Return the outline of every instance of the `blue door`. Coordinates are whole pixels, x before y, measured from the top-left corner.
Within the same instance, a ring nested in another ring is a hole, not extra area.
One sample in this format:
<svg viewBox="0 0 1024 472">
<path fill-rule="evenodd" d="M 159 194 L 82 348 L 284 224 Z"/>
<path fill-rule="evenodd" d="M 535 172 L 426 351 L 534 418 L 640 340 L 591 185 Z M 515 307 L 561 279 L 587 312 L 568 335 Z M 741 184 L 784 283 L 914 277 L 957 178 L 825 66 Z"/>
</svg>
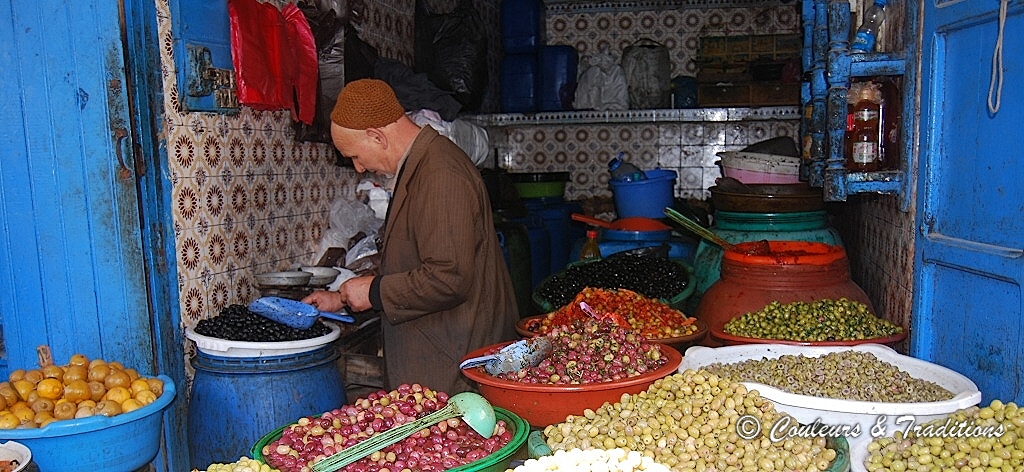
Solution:
<svg viewBox="0 0 1024 472">
<path fill-rule="evenodd" d="M 1020 86 L 1024 77 L 1024 20 L 1021 2 L 1013 2 L 1002 20 L 998 2 L 924 0 L 921 87 L 921 136 L 919 158 L 914 316 L 912 325 L 911 354 L 949 367 L 971 377 L 983 394 L 983 404 L 995 399 L 1024 402 L 1024 356 L 1021 284 L 1024 279 L 1024 155 L 1024 131 L 1024 90 Z M 995 76 L 991 69 L 994 53 L 1001 59 Z"/>
<path fill-rule="evenodd" d="M 156 123 L 151 114 L 161 87 L 155 38 L 156 18 L 154 2 L 91 0 L 11 0 L 0 5 L 0 123 L 0 323 L 3 347 L 0 359 L 0 375 L 4 380 L 12 369 L 37 367 L 37 346 L 49 345 L 55 363 L 65 364 L 73 353 L 120 362 L 143 373 L 164 373 L 172 377 L 184 393 L 181 342 L 177 322 L 173 263 L 173 250 L 167 248 L 169 221 L 160 169 L 159 146 L 155 145 Z M 165 416 L 164 438 L 171 454 L 160 454 L 157 470 L 183 470 L 185 449 L 180 421 L 184 395 L 179 394 L 171 413 Z"/>
</svg>

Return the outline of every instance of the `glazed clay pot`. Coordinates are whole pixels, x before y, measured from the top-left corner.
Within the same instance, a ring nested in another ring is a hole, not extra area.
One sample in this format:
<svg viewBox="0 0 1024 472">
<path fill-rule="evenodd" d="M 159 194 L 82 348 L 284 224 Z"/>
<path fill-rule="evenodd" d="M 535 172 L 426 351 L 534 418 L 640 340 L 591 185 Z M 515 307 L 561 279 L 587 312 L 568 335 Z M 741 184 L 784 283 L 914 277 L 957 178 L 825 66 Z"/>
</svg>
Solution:
<svg viewBox="0 0 1024 472">
<path fill-rule="evenodd" d="M 849 262 L 843 247 L 824 243 L 796 241 L 769 241 L 770 253 L 763 255 L 751 255 L 747 252 L 763 243 L 749 242 L 737 244 L 738 251 L 725 251 L 722 260 L 720 279 L 710 286 L 703 296 L 695 311 L 695 317 L 705 322 L 711 331 L 721 331 L 725 323 L 733 318 L 762 308 L 772 301 L 787 303 L 798 301 L 810 302 L 815 300 L 845 298 L 863 303 L 874 313 L 873 307 L 865 292 L 850 279 Z M 720 342 L 709 335 L 701 344 L 708 346 L 721 346 Z"/>
</svg>

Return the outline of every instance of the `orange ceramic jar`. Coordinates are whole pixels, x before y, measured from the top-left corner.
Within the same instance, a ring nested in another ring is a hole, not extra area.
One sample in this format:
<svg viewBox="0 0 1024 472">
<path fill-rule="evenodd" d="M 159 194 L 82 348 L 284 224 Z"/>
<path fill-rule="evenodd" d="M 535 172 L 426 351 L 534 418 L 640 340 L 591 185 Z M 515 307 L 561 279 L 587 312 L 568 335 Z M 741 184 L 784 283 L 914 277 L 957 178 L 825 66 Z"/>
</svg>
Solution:
<svg viewBox="0 0 1024 472">
<path fill-rule="evenodd" d="M 845 298 L 863 303 L 875 314 L 873 307 L 865 292 L 850 279 L 849 262 L 843 247 L 815 242 L 791 241 L 769 241 L 770 253 L 755 250 L 764 242 L 748 242 L 737 244 L 737 251 L 725 251 L 722 259 L 721 278 L 710 286 L 697 307 L 694 316 L 708 325 L 711 332 L 721 331 L 725 323 L 733 318 L 762 308 L 772 301 L 787 303 L 798 301 L 810 302 L 816 300 Z M 720 346 L 720 342 L 708 335 L 702 344 L 710 346 Z"/>
</svg>

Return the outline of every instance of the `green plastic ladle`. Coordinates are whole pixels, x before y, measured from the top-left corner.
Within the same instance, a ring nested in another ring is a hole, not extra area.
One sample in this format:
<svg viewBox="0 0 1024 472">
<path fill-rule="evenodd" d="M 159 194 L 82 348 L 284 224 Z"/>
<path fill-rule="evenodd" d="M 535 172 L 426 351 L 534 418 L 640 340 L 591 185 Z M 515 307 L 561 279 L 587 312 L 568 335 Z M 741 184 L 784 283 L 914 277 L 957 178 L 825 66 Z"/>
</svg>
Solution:
<svg viewBox="0 0 1024 472">
<path fill-rule="evenodd" d="M 496 424 L 496 419 L 493 407 L 484 397 L 472 392 L 461 392 L 449 398 L 448 404 L 443 408 L 413 421 L 377 434 L 311 465 L 313 472 L 332 472 L 338 470 L 367 456 L 402 440 L 421 429 L 451 418 L 460 417 L 475 431 L 485 438 L 489 438 L 493 435 Z"/>
</svg>

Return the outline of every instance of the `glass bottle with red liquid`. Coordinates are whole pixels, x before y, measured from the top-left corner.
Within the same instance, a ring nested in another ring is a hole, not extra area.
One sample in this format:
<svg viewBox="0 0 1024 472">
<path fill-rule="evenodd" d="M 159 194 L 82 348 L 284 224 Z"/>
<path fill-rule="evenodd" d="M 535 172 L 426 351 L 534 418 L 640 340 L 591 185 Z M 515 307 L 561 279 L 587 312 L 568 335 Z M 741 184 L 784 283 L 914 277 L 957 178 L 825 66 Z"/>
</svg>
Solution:
<svg viewBox="0 0 1024 472">
<path fill-rule="evenodd" d="M 851 84 L 849 94 L 854 100 L 847 119 L 846 142 L 846 168 L 851 171 L 858 172 L 872 172 L 882 169 L 882 158 L 883 128 L 882 124 L 883 110 L 880 86 L 872 82 L 860 82 Z"/>
</svg>

